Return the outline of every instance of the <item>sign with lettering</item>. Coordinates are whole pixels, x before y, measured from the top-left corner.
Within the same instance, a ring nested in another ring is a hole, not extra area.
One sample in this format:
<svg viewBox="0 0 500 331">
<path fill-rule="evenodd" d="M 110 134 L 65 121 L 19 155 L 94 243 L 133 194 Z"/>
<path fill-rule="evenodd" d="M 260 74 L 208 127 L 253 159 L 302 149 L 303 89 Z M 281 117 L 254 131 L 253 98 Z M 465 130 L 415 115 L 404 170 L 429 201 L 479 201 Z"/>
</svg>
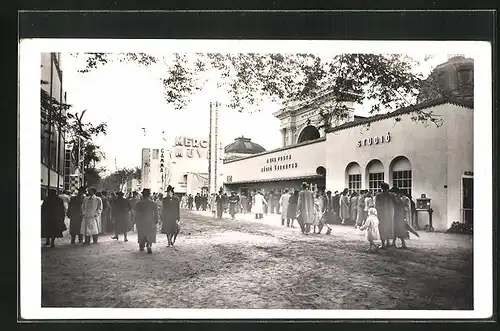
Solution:
<svg viewBox="0 0 500 331">
<path fill-rule="evenodd" d="M 207 149 L 208 151 L 208 140 L 185 137 L 175 137 L 174 154 L 175 158 L 181 158 L 185 157 L 190 158 L 207 158 L 208 156 Z"/>
<path fill-rule="evenodd" d="M 391 136 L 389 131 L 386 135 L 377 136 L 373 137 L 368 137 L 361 140 L 358 140 L 357 145 L 358 147 L 376 145 L 384 143 L 387 143 L 391 141 Z"/>
<path fill-rule="evenodd" d="M 291 154 L 287 154 L 278 156 L 274 157 L 271 157 L 266 159 L 266 164 L 265 166 L 261 168 L 261 172 L 278 171 L 297 168 L 298 166 L 297 162 L 290 162 L 292 159 Z"/>
</svg>

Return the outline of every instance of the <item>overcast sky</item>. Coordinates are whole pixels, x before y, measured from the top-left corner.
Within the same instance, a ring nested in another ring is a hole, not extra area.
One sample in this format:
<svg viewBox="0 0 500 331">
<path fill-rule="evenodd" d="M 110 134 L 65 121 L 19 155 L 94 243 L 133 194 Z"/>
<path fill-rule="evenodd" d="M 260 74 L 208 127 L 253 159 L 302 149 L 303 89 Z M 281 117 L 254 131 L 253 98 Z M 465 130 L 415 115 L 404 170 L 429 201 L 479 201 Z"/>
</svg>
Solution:
<svg viewBox="0 0 500 331">
<path fill-rule="evenodd" d="M 209 101 L 215 101 L 213 88 L 208 85 L 206 89 L 195 95 L 191 104 L 184 110 L 174 110 L 164 99 L 158 68 L 153 66 L 148 68 L 134 64 L 112 63 L 88 73 L 77 73 L 82 67 L 82 62 L 64 52 L 62 56 L 63 78 L 63 88 L 67 91 L 68 101 L 78 111 L 88 109 L 84 120 L 94 122 L 108 122 L 108 134 L 97 139 L 96 143 L 100 145 L 107 158 L 101 164 L 111 171 L 115 170 L 115 157 L 118 168 L 141 166 L 141 149 L 145 147 L 157 147 L 162 145 L 162 130 L 167 134 L 167 140 L 179 135 L 198 137 L 208 137 L 209 117 Z M 271 115 L 279 109 L 279 104 L 267 103 L 260 112 L 242 113 L 221 106 L 221 125 L 220 132 L 223 145 L 229 144 L 237 137 L 244 136 L 270 150 L 281 146 L 281 136 L 279 130 L 279 121 Z M 415 70 L 427 75 L 432 68 L 447 60 L 447 55 L 437 55 L 425 64 Z M 365 104 L 356 108 L 355 113 L 361 115 L 368 115 L 369 105 Z M 416 55 L 416 60 L 423 60 L 422 55 Z M 147 131 L 145 137 L 142 127 Z"/>
</svg>

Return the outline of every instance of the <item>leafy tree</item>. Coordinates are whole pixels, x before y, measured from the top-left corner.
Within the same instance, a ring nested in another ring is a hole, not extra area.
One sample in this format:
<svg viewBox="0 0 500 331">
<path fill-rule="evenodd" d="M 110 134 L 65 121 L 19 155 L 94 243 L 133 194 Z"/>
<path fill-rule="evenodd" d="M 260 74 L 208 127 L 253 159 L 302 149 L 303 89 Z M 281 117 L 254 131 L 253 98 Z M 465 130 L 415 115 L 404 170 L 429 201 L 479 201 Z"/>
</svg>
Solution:
<svg viewBox="0 0 500 331">
<path fill-rule="evenodd" d="M 121 190 L 123 186 L 127 181 L 137 177 L 137 171 L 141 169 L 137 167 L 135 169 L 123 168 L 116 171 L 107 176 L 102 180 L 103 186 L 105 188 L 112 191 L 116 191 Z M 140 179 L 140 174 L 139 177 Z"/>
<path fill-rule="evenodd" d="M 105 169 L 96 166 L 104 157 L 100 147 L 94 144 L 93 139 L 101 134 L 107 134 L 107 123 L 102 123 L 95 125 L 83 121 L 83 117 L 86 111 L 85 109 L 80 113 L 77 112 L 71 113 L 72 105 L 60 102 L 49 94 L 43 87 L 48 82 L 41 80 L 41 123 L 44 129 L 44 134 L 51 134 L 52 128 L 55 127 L 61 132 L 65 133 L 66 143 L 73 145 L 72 155 L 73 159 L 83 163 L 83 167 L 87 185 L 96 185 L 101 179 L 101 175 Z M 82 157 L 79 161 L 79 147 Z"/>
<path fill-rule="evenodd" d="M 218 88 L 229 96 L 230 102 L 228 106 L 240 111 L 257 109 L 265 97 L 277 101 L 300 102 L 317 98 L 308 106 L 319 108 L 321 121 L 318 125 L 326 128 L 332 125 L 332 119 L 347 117 L 347 109 L 343 101 L 348 100 L 358 104 L 368 100 L 374 101 L 370 113 L 388 112 L 415 104 L 424 79 L 422 75 L 412 72 L 413 67 L 419 63 L 413 59 L 403 54 L 338 54 L 327 57 L 311 54 L 274 54 L 239 53 L 235 54 L 209 53 L 182 54 L 176 53 L 169 57 L 142 53 L 85 53 L 77 55 L 85 58 L 86 66 L 80 71 L 88 72 L 113 61 L 138 63 L 145 66 L 160 64 L 165 68 L 162 81 L 166 101 L 173 104 L 177 109 L 182 109 L 189 103 L 194 92 L 203 88 L 209 77 L 216 77 Z M 441 120 L 426 110 L 415 109 L 411 120 L 439 124 Z"/>
</svg>

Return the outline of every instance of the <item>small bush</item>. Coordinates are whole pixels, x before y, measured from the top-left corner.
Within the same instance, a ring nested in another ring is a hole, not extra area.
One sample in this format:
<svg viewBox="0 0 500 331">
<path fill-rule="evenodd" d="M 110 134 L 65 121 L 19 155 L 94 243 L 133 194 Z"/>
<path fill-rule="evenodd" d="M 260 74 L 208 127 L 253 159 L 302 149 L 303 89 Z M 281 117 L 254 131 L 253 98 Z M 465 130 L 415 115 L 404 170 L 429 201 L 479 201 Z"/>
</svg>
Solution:
<svg viewBox="0 0 500 331">
<path fill-rule="evenodd" d="M 458 222 L 456 221 L 454 222 L 453 222 L 451 226 L 446 232 L 449 233 L 468 234 L 473 234 L 473 228 L 472 224 Z"/>
</svg>

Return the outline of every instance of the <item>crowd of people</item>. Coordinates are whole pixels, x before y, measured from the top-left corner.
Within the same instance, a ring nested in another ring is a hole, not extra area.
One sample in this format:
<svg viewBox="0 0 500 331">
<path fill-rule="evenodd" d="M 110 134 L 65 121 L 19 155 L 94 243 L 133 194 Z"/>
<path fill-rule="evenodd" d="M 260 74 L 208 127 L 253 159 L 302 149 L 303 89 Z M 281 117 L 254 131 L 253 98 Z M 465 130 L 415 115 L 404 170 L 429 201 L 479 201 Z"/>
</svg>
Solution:
<svg viewBox="0 0 500 331">
<path fill-rule="evenodd" d="M 209 208 L 214 217 L 221 218 L 224 212 L 228 212 L 233 220 L 236 213 L 253 213 L 256 219 L 262 219 L 268 212 L 281 214 L 281 226 L 295 227 L 294 222 L 298 223 L 303 234 L 320 234 L 326 227 L 326 235 L 332 234 L 332 224 L 352 225 L 356 228 L 366 232 L 366 237 L 370 244 L 369 250 L 396 247 L 396 239 L 400 238 L 401 242 L 400 248 L 406 249 L 406 240 L 409 236 L 407 227 L 413 224 L 416 212 L 413 200 L 405 191 L 394 186 L 390 189 L 387 183 L 381 183 L 381 191 L 375 194 L 368 190 L 355 191 L 351 192 L 347 189 L 335 192 L 318 190 L 312 191 L 309 184 L 303 182 L 301 191 L 285 189 L 278 199 L 273 193 L 264 194 L 259 190 L 249 195 L 238 195 L 234 192 L 229 196 L 221 190 L 217 193 L 207 195 L 207 206 L 200 209 L 205 210 Z M 374 240 L 381 240 L 381 246 L 375 245 Z M 192 209 L 188 203 L 187 208 Z"/>
<path fill-rule="evenodd" d="M 168 186 L 165 197 L 160 193 L 151 193 L 149 189 L 144 189 L 141 195 L 134 191 L 125 197 L 123 192 L 109 193 L 105 191 L 99 192 L 94 188 L 80 188 L 77 194 L 71 196 L 67 191 L 58 196 L 55 190 L 50 190 L 42 205 L 42 237 L 46 239 L 46 246 L 55 247 L 55 238 L 60 238 L 66 229 L 65 218 L 69 217 L 69 230 L 71 237 L 71 244 L 79 243 L 88 244 L 98 242 L 99 235 L 114 233 L 113 239 L 118 240 L 123 234 L 123 240 L 127 243 L 127 232 L 137 230 L 139 247 L 142 252 L 146 248 L 151 255 L 152 244 L 156 242 L 157 231 L 167 235 L 168 246 L 174 246 L 173 237 L 179 226 L 181 208 L 211 211 L 214 218 L 222 219 L 223 213 L 228 213 L 234 220 L 237 213 L 253 213 L 256 219 L 261 219 L 269 212 L 281 214 L 281 225 L 294 228 L 296 220 L 303 234 L 320 234 L 326 228 L 326 235 L 331 234 L 333 224 L 352 225 L 361 230 L 366 231 L 366 238 L 370 243 L 369 251 L 396 246 L 396 239 L 400 239 L 402 249 L 406 248 L 406 240 L 409 236 L 408 231 L 415 218 L 415 205 L 411 197 L 402 190 L 394 186 L 390 190 L 388 184 L 381 183 L 381 192 L 374 194 L 368 190 L 364 190 L 351 192 L 347 189 L 335 192 L 318 190 L 312 191 L 309 184 L 303 182 L 301 191 L 285 189 L 278 200 L 274 195 L 264 194 L 259 190 L 249 195 L 241 195 L 231 192 L 229 196 L 222 189 L 217 193 L 207 194 L 185 195 L 180 199 L 174 195 L 174 187 Z M 374 240 L 381 240 L 381 246 L 375 245 Z"/>
<path fill-rule="evenodd" d="M 78 243 L 85 244 L 97 243 L 99 236 L 113 233 L 112 239 L 118 240 L 122 234 L 124 242 L 128 242 L 127 233 L 133 230 L 137 231 L 138 242 L 140 251 L 147 249 L 148 254 L 152 254 L 152 244 L 156 243 L 156 234 L 158 230 L 167 235 L 168 245 L 173 247 L 174 243 L 172 239 L 178 228 L 180 220 L 180 201 L 174 194 L 174 188 L 168 185 L 165 198 L 162 193 L 152 195 L 150 189 L 144 189 L 141 194 L 134 192 L 125 197 L 123 191 L 109 194 L 105 191 L 99 192 L 93 187 L 88 188 L 81 187 L 76 195 L 70 196 L 69 192 L 65 192 L 60 195 L 54 190 L 49 190 L 48 195 L 42 202 L 41 211 L 42 230 L 40 235 L 46 239 L 46 246 L 55 247 L 55 239 L 63 237 L 63 232 L 67 230 L 64 218 L 69 217 L 69 231 L 71 238 L 71 244 L 75 244 L 78 237 Z"/>
</svg>

